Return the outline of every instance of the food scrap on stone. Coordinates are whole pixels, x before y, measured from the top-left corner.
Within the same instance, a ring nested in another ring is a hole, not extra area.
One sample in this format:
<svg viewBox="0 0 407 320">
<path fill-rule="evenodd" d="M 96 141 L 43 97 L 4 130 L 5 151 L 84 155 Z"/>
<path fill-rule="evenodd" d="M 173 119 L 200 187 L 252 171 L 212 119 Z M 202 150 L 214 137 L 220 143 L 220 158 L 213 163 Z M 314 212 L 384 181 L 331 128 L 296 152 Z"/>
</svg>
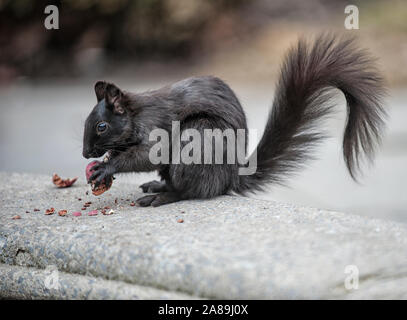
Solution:
<svg viewBox="0 0 407 320">
<path fill-rule="evenodd" d="M 97 210 L 93 210 L 89 212 L 88 213 L 89 216 L 94 216 L 98 215 L 98 211 Z"/>
<path fill-rule="evenodd" d="M 52 215 L 55 211 L 55 209 L 53 208 L 49 208 L 51 209 L 46 209 L 45 214 L 46 215 Z"/>
<path fill-rule="evenodd" d="M 21 219 L 21 216 L 17 215 L 16 215 L 11 218 L 14 220 Z"/>
<path fill-rule="evenodd" d="M 111 209 L 110 210 L 104 209 L 100 211 L 102 212 L 101 213 L 104 215 L 110 215 L 114 213 L 115 211 Z"/>
<path fill-rule="evenodd" d="M 58 212 L 59 216 L 66 216 L 67 212 L 67 210 L 61 210 Z"/>
<path fill-rule="evenodd" d="M 78 178 L 76 177 L 72 179 L 63 179 L 55 173 L 53 174 L 52 180 L 54 184 L 55 185 L 59 188 L 64 188 L 69 187 L 75 183 Z"/>
<path fill-rule="evenodd" d="M 182 223 L 185 221 L 181 218 L 180 218 L 178 219 L 177 220 L 178 223 Z"/>
<path fill-rule="evenodd" d="M 108 181 L 103 180 L 101 184 L 96 188 L 95 189 L 95 185 L 93 181 L 89 181 L 89 179 L 93 173 L 93 167 L 101 163 L 100 161 L 95 160 L 88 164 L 86 168 L 86 177 L 87 181 L 91 183 L 92 193 L 97 196 L 100 195 L 106 191 L 111 187 L 113 180 L 112 176 Z"/>
</svg>

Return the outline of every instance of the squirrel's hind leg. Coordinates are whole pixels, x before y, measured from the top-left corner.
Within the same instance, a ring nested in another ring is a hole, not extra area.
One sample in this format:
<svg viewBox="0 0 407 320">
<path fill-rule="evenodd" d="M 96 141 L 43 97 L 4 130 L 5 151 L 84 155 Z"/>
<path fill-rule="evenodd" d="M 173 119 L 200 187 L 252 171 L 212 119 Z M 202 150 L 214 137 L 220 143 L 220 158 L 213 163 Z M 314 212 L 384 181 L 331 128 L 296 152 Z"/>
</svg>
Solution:
<svg viewBox="0 0 407 320">
<path fill-rule="evenodd" d="M 143 193 L 155 193 L 169 191 L 165 182 L 162 182 L 155 180 L 140 185 L 141 190 L 142 188 Z"/>
<path fill-rule="evenodd" d="M 152 195 L 148 195 L 140 198 L 136 201 L 139 206 L 145 207 L 150 206 L 157 207 L 162 205 L 171 203 L 176 202 L 182 200 L 182 198 L 177 193 L 173 192 L 163 192 L 158 194 Z"/>
<path fill-rule="evenodd" d="M 177 193 L 173 192 L 163 192 L 158 194 L 157 194 L 155 199 L 154 200 L 151 204 L 151 206 L 156 207 L 166 204 L 167 204 L 179 201 L 183 199 Z"/>
<path fill-rule="evenodd" d="M 136 200 L 137 205 L 142 207 L 146 207 L 151 205 L 151 204 L 155 199 L 157 195 L 153 194 L 155 195 L 149 195 L 141 197 Z"/>
</svg>

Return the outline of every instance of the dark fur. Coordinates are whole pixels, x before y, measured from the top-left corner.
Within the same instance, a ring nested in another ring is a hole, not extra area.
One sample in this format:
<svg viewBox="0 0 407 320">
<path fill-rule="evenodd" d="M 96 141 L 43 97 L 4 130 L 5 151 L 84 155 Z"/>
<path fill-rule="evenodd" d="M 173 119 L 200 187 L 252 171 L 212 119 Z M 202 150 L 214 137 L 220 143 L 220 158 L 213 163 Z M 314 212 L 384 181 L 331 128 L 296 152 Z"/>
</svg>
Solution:
<svg viewBox="0 0 407 320">
<path fill-rule="evenodd" d="M 333 36 L 323 35 L 310 44 L 303 40 L 290 50 L 283 64 L 274 102 L 264 134 L 257 148 L 257 172 L 248 176 L 238 175 L 239 164 L 182 164 L 156 165 L 151 164 L 148 156 L 150 147 L 156 142 L 148 142 L 149 132 L 155 128 L 161 128 L 171 132 L 171 120 L 181 121 L 181 129 L 194 128 L 203 133 L 204 129 L 247 129 L 245 114 L 233 91 L 220 79 L 212 77 L 189 78 L 158 90 L 139 94 L 123 92 L 114 85 L 99 81 L 94 88 L 99 102 L 89 116 L 85 126 L 83 155 L 87 158 L 100 156 L 109 149 L 115 152 L 108 163 L 100 165 L 91 179 L 98 183 L 117 172 L 137 172 L 158 170 L 163 182 L 151 182 L 141 186 L 144 192 L 160 192 L 139 199 L 138 203 L 143 206 L 156 206 L 185 199 L 208 198 L 231 192 L 244 193 L 261 189 L 266 183 L 283 183 L 287 177 L 301 167 L 311 156 L 312 148 L 324 137 L 317 129 L 319 121 L 332 112 L 332 106 L 328 104 L 335 88 L 341 90 L 346 98 L 348 115 L 343 142 L 343 153 L 350 175 L 356 180 L 356 171 L 360 169 L 362 155 L 371 160 L 376 146 L 380 141 L 385 114 L 381 101 L 384 92 L 383 81 L 366 52 L 355 47 L 353 39 L 339 39 Z M 96 133 L 96 124 L 102 120 L 109 124 L 109 130 L 101 135 Z"/>
</svg>

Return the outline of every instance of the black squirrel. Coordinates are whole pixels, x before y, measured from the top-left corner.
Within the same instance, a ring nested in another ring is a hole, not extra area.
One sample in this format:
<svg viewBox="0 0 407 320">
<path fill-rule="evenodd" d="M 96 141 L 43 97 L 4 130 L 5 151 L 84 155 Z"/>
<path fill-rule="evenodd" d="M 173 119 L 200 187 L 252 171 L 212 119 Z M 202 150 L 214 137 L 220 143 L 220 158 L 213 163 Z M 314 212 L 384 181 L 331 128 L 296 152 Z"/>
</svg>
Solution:
<svg viewBox="0 0 407 320">
<path fill-rule="evenodd" d="M 209 198 L 229 193 L 243 194 L 261 189 L 268 183 L 282 183 L 311 157 L 312 148 L 325 137 L 317 128 L 319 121 L 332 112 L 332 106 L 329 102 L 335 88 L 343 91 L 347 104 L 347 120 L 343 140 L 343 153 L 349 173 L 355 181 L 363 158 L 371 160 L 380 141 L 386 115 L 382 102 L 385 91 L 383 80 L 368 53 L 358 48 L 353 38 L 325 34 L 317 36 L 312 43 L 302 38 L 287 54 L 282 66 L 273 104 L 264 133 L 256 149 L 257 159 L 257 170 L 252 175 L 239 175 L 238 170 L 242 165 L 238 163 L 232 164 L 153 164 L 149 159 L 149 150 L 155 142 L 149 140 L 149 133 L 157 127 L 171 132 L 172 121 L 179 121 L 181 132 L 191 127 L 202 133 L 204 129 L 243 129 L 247 131 L 246 117 L 239 101 L 228 85 L 216 77 L 192 77 L 154 91 L 135 94 L 123 91 L 113 84 L 100 81 L 94 85 L 98 102 L 86 120 L 84 132 L 83 153 L 84 158 L 99 157 L 106 153 L 110 154 L 108 160 L 98 165 L 89 180 L 97 186 L 105 179 L 111 179 L 113 174 L 121 172 L 135 172 L 158 171 L 162 181 L 154 181 L 140 185 L 143 192 L 156 193 L 139 198 L 136 203 L 141 206 L 157 206 L 187 199 Z M 181 142 L 182 147 L 187 142 Z"/>
</svg>

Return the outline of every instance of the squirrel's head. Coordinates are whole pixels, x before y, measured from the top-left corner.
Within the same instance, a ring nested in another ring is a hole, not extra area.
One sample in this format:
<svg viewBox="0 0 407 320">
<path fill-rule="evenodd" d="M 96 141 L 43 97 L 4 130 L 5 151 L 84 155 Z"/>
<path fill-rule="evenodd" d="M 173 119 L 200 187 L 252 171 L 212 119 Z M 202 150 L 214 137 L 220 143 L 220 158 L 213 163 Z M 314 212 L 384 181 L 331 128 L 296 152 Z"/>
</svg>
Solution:
<svg viewBox="0 0 407 320">
<path fill-rule="evenodd" d="M 98 103 L 93 109 L 87 118 L 85 124 L 83 142 L 83 156 L 86 158 L 96 158 L 100 157 L 107 152 L 111 153 L 121 151 L 126 148 L 127 139 L 126 134 L 131 126 L 127 108 L 126 95 L 117 87 L 113 84 L 102 81 L 98 81 L 95 85 L 95 91 Z"/>
</svg>

